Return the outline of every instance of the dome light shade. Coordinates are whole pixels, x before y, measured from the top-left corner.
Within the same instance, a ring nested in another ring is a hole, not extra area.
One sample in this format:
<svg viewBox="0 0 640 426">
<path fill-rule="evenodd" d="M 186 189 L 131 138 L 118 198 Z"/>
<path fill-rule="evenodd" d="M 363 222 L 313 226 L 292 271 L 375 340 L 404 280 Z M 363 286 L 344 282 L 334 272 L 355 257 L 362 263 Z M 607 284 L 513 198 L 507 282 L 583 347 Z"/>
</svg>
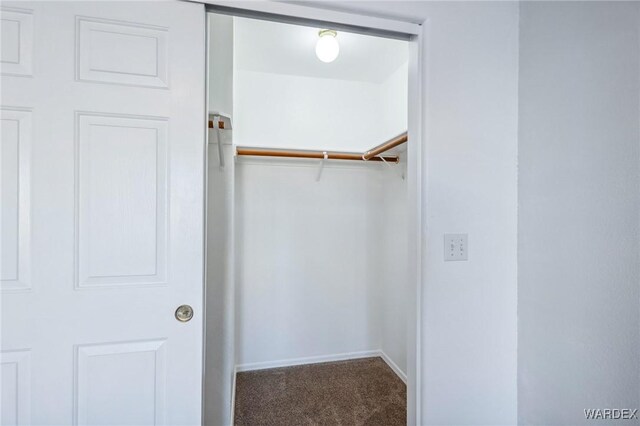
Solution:
<svg viewBox="0 0 640 426">
<path fill-rule="evenodd" d="M 318 58 L 320 61 L 327 63 L 333 62 L 337 57 L 339 53 L 339 44 L 337 38 L 337 32 L 333 30 L 319 30 L 319 39 L 317 42 L 315 51 Z"/>
</svg>

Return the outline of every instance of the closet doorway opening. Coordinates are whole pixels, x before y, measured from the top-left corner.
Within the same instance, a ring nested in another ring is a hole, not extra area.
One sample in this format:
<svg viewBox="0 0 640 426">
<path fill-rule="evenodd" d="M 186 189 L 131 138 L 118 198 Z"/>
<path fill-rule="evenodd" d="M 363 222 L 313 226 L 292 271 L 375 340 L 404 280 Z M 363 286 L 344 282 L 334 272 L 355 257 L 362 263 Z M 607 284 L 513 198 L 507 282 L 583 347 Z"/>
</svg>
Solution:
<svg viewBox="0 0 640 426">
<path fill-rule="evenodd" d="M 324 24 L 305 25 L 212 12 L 208 14 L 208 59 L 207 230 L 204 424 L 299 424 L 304 421 L 352 424 L 407 424 L 407 371 L 415 371 L 415 308 L 416 291 L 411 232 L 417 231 L 412 223 L 416 173 L 408 136 L 411 41 L 368 34 Z"/>
</svg>

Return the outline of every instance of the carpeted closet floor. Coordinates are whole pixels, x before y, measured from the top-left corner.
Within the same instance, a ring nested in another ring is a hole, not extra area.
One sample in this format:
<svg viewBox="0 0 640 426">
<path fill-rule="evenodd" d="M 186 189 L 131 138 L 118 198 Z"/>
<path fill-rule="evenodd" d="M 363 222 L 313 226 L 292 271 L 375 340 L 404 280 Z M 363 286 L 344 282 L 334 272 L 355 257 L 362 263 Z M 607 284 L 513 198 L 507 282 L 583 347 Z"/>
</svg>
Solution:
<svg viewBox="0 0 640 426">
<path fill-rule="evenodd" d="M 389 426 L 406 424 L 406 386 L 402 381 L 380 357 L 306 365 L 238 373 L 236 379 L 235 426 L 329 425 L 380 425 Z"/>
</svg>

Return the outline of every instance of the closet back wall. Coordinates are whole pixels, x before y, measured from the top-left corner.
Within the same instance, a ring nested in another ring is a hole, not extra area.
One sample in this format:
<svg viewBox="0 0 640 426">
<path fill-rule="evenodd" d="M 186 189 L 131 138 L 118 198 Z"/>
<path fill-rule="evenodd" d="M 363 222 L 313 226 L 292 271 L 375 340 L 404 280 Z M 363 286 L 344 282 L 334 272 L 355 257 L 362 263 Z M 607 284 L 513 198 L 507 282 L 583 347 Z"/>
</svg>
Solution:
<svg viewBox="0 0 640 426">
<path fill-rule="evenodd" d="M 236 291 L 236 362 L 240 369 L 255 369 L 315 361 L 377 355 L 381 349 L 403 376 L 406 372 L 407 282 L 406 269 L 406 184 L 397 173 L 400 169 L 386 169 L 381 164 L 327 165 L 320 181 L 316 181 L 316 169 L 301 162 L 285 164 L 281 162 L 267 164 L 265 160 L 243 160 L 236 167 L 237 282 Z"/>
<path fill-rule="evenodd" d="M 357 150 L 361 152 L 384 141 L 380 131 L 383 125 L 382 115 L 379 110 L 380 85 L 372 83 L 238 70 L 235 74 L 236 83 L 235 90 L 236 103 L 235 112 L 235 143 L 242 145 L 342 151 L 349 150 Z"/>
<path fill-rule="evenodd" d="M 379 207 L 381 188 L 375 172 L 365 167 L 327 166 L 321 180 L 316 182 L 316 169 L 302 164 L 265 164 L 266 160 L 244 161 L 236 169 L 237 201 L 237 259 L 238 263 L 236 317 L 236 361 L 243 369 L 279 365 L 288 360 L 324 356 L 344 355 L 380 349 L 380 320 L 378 276 L 380 272 L 380 259 L 375 249 L 380 239 L 375 230 L 381 225 Z"/>
</svg>

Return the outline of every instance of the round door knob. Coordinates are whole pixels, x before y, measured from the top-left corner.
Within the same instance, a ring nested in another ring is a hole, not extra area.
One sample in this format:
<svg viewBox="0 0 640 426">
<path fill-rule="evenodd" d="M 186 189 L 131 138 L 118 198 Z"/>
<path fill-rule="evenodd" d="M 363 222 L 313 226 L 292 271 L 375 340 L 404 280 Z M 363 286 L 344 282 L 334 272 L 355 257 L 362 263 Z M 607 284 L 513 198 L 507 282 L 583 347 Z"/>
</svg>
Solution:
<svg viewBox="0 0 640 426">
<path fill-rule="evenodd" d="M 183 322 L 187 322 L 192 319 L 193 315 L 193 309 L 191 306 L 187 305 L 181 305 L 176 309 L 175 313 L 175 317 L 178 321 Z"/>
</svg>

